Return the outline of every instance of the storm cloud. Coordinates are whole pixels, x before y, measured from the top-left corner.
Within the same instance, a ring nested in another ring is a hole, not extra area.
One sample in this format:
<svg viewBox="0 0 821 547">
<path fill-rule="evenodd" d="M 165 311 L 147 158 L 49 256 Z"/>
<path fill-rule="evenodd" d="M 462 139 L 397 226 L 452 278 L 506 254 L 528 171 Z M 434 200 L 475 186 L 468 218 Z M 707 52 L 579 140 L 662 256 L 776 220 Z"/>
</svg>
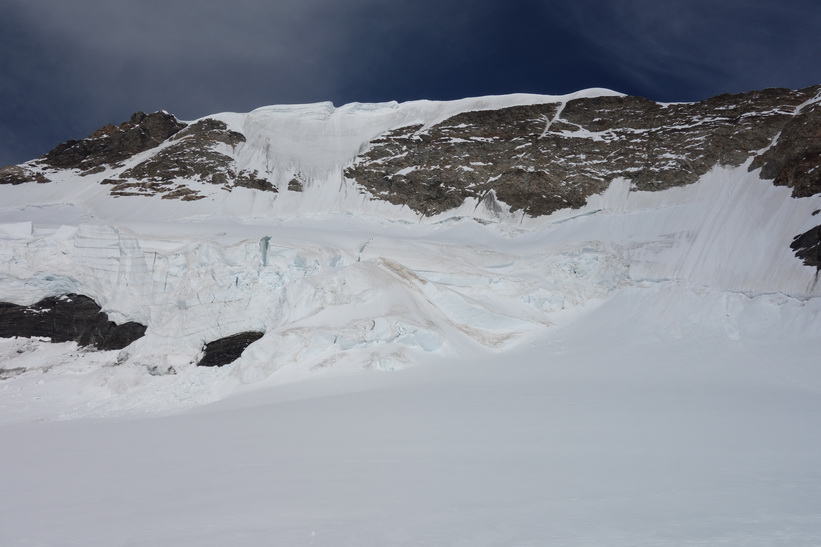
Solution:
<svg viewBox="0 0 821 547">
<path fill-rule="evenodd" d="M 516 92 L 559 94 L 586 87 L 606 87 L 659 100 L 695 100 L 719 93 L 772 86 L 801 87 L 821 82 L 821 48 L 816 37 L 821 25 L 821 10 L 814 1 L 790 0 L 775 2 L 730 0 L 653 2 L 648 0 L 507 0 L 366 0 L 234 1 L 199 0 L 6 0 L 0 10 L 0 164 L 16 163 L 35 157 L 65 139 L 83 137 L 104 123 L 125 121 L 133 111 L 165 109 L 186 120 L 221 111 L 246 111 L 268 104 L 331 101 L 338 105 L 353 101 L 371 102 L 425 98 L 438 99 Z"/>
<path fill-rule="evenodd" d="M 747 0 L 617 0 L 610 2 L 578 0 L 573 2 L 551 4 L 571 33 L 591 44 L 620 75 L 642 90 L 644 95 L 660 100 L 693 100 L 724 92 L 735 92 L 768 87 L 800 87 L 821 83 L 821 42 L 815 38 L 821 30 L 821 6 L 814 0 L 763 1 Z M 597 12 L 596 18 L 588 15 Z"/>
</svg>

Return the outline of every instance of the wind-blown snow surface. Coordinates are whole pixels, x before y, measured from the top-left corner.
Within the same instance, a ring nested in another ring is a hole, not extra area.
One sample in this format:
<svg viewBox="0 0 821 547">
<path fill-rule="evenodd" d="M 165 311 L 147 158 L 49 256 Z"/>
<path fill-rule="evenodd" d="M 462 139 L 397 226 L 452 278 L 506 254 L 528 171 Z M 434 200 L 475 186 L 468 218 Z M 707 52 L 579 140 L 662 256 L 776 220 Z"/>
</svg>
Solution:
<svg viewBox="0 0 821 547">
<path fill-rule="evenodd" d="M 423 220 L 392 205 L 369 202 L 342 181 L 327 189 L 348 148 L 328 160 L 304 195 L 281 195 L 263 205 L 257 192 L 238 188 L 224 198 L 185 203 L 150 198 L 116 199 L 80 180 L 5 188 L 0 220 L 0 301 L 31 303 L 48 294 L 76 292 L 92 296 L 114 320 L 148 323 L 147 335 L 121 352 L 95 352 L 33 340 L 0 340 L 0 445 L 5 472 L 0 477 L 0 545 L 760 545 L 818 545 L 821 541 L 821 373 L 818 362 L 821 304 L 816 270 L 803 265 L 788 248 L 792 238 L 814 226 L 821 198 L 796 199 L 742 168 L 713 170 L 697 184 L 655 193 L 631 192 L 627 181 L 615 181 L 604 195 L 591 198 L 586 208 L 537 219 L 478 210 L 471 202 L 449 214 Z M 244 330 L 266 331 L 236 363 L 220 368 L 195 368 L 203 343 Z"/>
</svg>

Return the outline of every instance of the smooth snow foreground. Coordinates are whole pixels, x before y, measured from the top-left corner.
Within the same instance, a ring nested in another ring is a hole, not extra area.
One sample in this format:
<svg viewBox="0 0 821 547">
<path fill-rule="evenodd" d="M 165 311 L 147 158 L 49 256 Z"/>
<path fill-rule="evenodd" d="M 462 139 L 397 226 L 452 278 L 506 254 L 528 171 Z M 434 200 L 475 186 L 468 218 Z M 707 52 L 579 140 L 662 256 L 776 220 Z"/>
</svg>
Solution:
<svg viewBox="0 0 821 547">
<path fill-rule="evenodd" d="M 502 355 L 456 362 L 435 357 L 425 364 L 389 374 L 365 373 L 285 385 L 227 399 L 185 414 L 149 419 L 107 419 L 15 424 L 0 428 L 5 472 L 1 476 L 0 535 L 3 545 L 466 545 L 670 545 L 811 546 L 821 539 L 821 437 L 818 433 L 821 400 L 816 341 L 768 335 L 758 331 L 781 315 L 799 314 L 799 304 L 766 297 L 743 302 L 730 297 L 723 302 L 736 316 L 706 327 L 690 321 L 670 296 L 656 289 L 629 289 L 555 334 Z M 666 324 L 661 314 L 632 329 L 639 308 L 666 304 L 683 319 Z M 690 295 L 689 312 L 717 305 L 722 297 Z M 753 329 L 731 337 L 736 319 Z"/>
<path fill-rule="evenodd" d="M 0 546 L 431 545 L 520 545 L 647 546 L 670 545 L 805 546 L 821 544 L 821 299 L 815 271 L 791 256 L 791 237 L 807 230 L 821 198 L 798 199 L 741 169 L 714 171 L 696 185 L 650 194 L 635 192 L 619 180 L 581 211 L 565 211 L 540 220 L 501 219 L 489 225 L 466 218 L 433 218 L 417 224 L 333 213 L 300 219 L 197 218 L 161 223 L 150 215 L 120 223 L 80 200 L 26 204 L 23 196 L 0 212 L 0 300 L 27 303 L 60 290 L 91 295 L 117 320 L 148 321 L 147 336 L 121 352 L 87 352 L 72 345 L 20 339 L 0 340 L 0 447 L 4 471 L 0 476 Z M 208 370 L 194 366 L 204 341 L 251 328 L 267 332 L 233 365 Z"/>
</svg>

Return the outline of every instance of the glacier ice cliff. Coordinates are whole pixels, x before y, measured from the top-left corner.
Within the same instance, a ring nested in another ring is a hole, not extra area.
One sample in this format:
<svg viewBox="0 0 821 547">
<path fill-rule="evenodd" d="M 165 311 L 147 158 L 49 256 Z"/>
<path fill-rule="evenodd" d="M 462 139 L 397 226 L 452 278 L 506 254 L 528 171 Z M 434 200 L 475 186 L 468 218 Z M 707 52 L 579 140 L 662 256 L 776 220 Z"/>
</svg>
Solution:
<svg viewBox="0 0 821 547">
<path fill-rule="evenodd" d="M 189 401 L 201 374 L 219 374 L 224 386 L 204 398 L 271 378 L 292 379 L 349 367 L 395 371 L 430 357 L 497 354 L 558 328 L 626 290 L 680 295 L 683 303 L 714 295 L 693 320 L 718 325 L 733 336 L 753 327 L 742 316 L 763 313 L 775 326 L 780 308 L 806 310 L 790 327 L 812 333 L 819 301 L 817 239 L 821 194 L 819 86 L 802 90 L 769 90 L 722 96 L 692 104 L 661 104 L 604 90 L 589 90 L 563 97 L 516 95 L 445 102 L 277 106 L 183 122 L 166 113 L 138 115 L 120 126 L 107 126 L 86 139 L 62 144 L 42 158 L 0 170 L 0 301 L 33 311 L 42 299 L 85 294 L 112 325 L 144 325 L 141 338 L 92 336 L 111 375 L 136 370 L 183 375 Z M 224 370 L 192 372 L 210 352 L 217 347 Z M 0 333 L 14 334 L 23 321 L 4 317 Z M 88 342 L 87 334 L 52 339 Z M 679 308 L 658 298 L 653 306 Z"/>
</svg>

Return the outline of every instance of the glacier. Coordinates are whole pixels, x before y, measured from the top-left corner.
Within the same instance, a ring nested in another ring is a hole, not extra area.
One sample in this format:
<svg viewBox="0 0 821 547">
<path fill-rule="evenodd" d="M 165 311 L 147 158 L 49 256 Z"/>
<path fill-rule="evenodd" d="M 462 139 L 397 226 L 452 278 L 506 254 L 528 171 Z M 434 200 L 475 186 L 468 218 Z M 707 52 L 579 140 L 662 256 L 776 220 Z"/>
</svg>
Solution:
<svg viewBox="0 0 821 547">
<path fill-rule="evenodd" d="M 788 243 L 817 224 L 821 195 L 798 198 L 743 166 L 716 166 L 693 184 L 649 193 L 618 177 L 581 207 L 537 217 L 470 199 L 454 210 L 429 216 L 369 196 L 343 173 L 371 139 L 390 128 L 415 123 L 430 125 L 467 110 L 616 95 L 606 90 L 588 90 L 564 98 L 520 94 L 449 102 L 276 106 L 214 116 L 248 139 L 230 151 L 240 169 L 255 169 L 282 183 L 299 172 L 304 191 L 271 193 L 237 187 L 227 192 L 199 183 L 207 198 L 188 202 L 148 197 L 116 197 L 75 171 L 55 172 L 52 183 L 0 186 L 0 301 L 30 305 L 46 295 L 83 294 L 93 298 L 114 321 L 147 324 L 146 335 L 123 350 L 101 351 L 34 339 L 0 339 L 0 435 L 6 472 L 0 479 L 0 543 L 11 545 L 546 545 L 816 545 L 821 538 L 818 420 L 821 416 L 821 293 L 817 270 L 796 259 Z M 205 343 L 244 331 L 265 332 L 232 365 L 197 367 Z"/>
</svg>

